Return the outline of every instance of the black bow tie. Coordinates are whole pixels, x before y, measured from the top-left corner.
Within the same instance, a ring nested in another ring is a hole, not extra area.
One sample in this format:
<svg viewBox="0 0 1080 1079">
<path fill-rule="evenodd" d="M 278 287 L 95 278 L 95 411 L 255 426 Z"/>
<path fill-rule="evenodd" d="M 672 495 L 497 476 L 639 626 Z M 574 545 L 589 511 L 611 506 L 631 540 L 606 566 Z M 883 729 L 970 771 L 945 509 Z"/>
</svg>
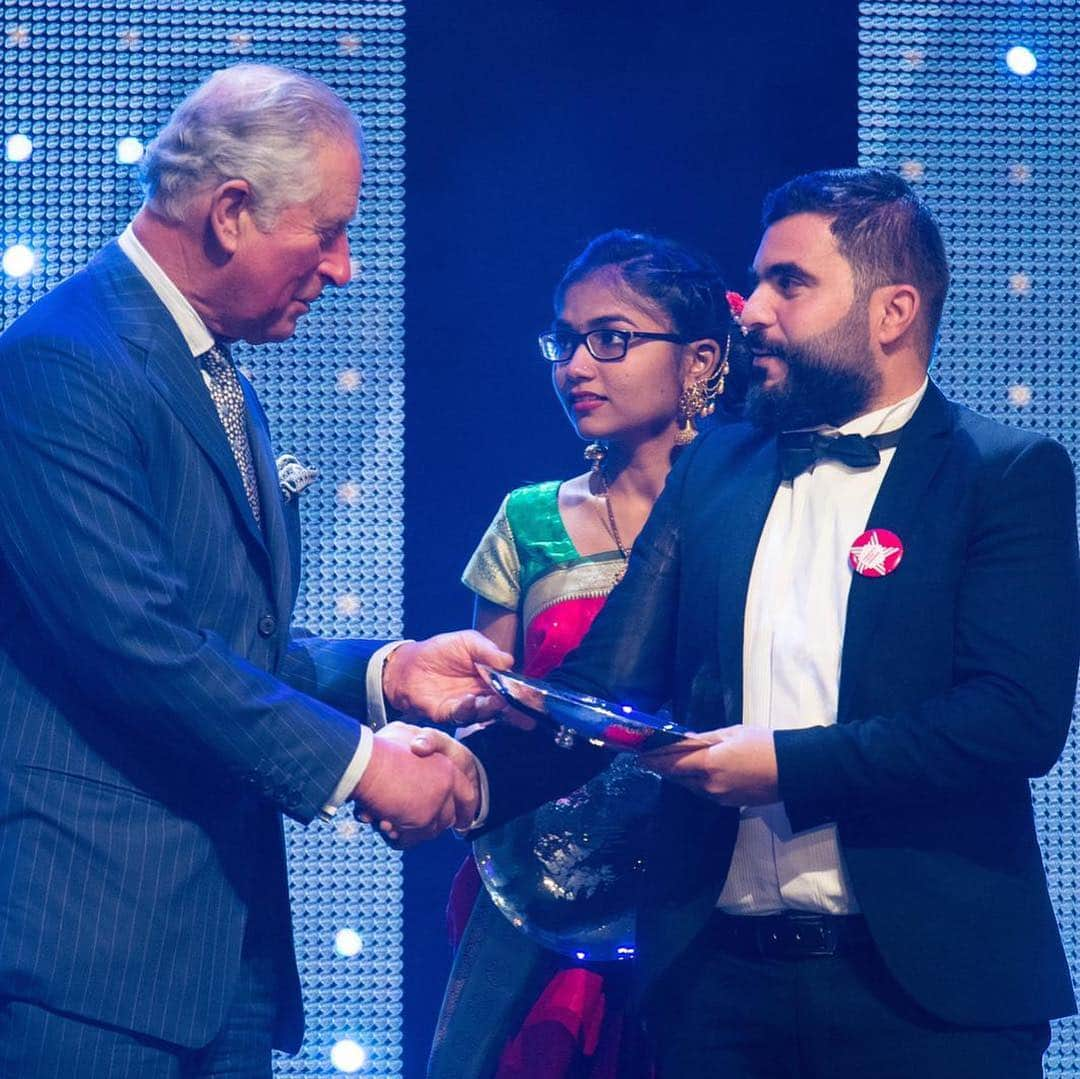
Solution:
<svg viewBox="0 0 1080 1079">
<path fill-rule="evenodd" d="M 824 459 L 836 460 L 853 468 L 866 468 L 876 466 L 880 461 L 880 450 L 894 447 L 899 443 L 902 427 L 884 434 L 865 436 L 854 434 L 832 434 L 809 430 L 779 433 L 778 442 L 782 480 L 790 481 Z"/>
</svg>

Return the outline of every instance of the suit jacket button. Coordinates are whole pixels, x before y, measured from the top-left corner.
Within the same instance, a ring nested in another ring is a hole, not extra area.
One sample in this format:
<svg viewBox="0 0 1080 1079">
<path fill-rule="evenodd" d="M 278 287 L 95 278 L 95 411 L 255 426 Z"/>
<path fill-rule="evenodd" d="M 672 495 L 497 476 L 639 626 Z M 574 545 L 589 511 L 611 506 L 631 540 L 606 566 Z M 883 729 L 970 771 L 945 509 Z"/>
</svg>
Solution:
<svg viewBox="0 0 1080 1079">
<path fill-rule="evenodd" d="M 260 617 L 257 628 L 260 635 L 265 638 L 269 638 L 275 633 L 277 626 L 277 619 L 271 614 L 267 613 Z"/>
</svg>

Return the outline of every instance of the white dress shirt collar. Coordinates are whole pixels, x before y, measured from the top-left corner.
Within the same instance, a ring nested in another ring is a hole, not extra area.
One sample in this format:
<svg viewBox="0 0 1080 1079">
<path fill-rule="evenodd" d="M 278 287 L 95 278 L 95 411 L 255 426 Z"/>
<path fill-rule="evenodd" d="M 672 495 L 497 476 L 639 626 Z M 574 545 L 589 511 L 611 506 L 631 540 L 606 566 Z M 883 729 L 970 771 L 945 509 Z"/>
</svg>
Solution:
<svg viewBox="0 0 1080 1079">
<path fill-rule="evenodd" d="M 155 292 L 177 324 L 193 357 L 200 356 L 214 346 L 215 340 L 204 322 L 192 306 L 136 237 L 130 223 L 118 239 L 118 245 Z"/>
<path fill-rule="evenodd" d="M 914 393 L 895 403 L 857 417 L 837 428 L 826 426 L 819 429 L 826 433 L 855 434 L 866 436 L 874 434 L 882 434 L 894 431 L 905 425 L 914 413 L 926 392 L 928 385 L 928 377 L 924 377 L 922 383 Z"/>
</svg>

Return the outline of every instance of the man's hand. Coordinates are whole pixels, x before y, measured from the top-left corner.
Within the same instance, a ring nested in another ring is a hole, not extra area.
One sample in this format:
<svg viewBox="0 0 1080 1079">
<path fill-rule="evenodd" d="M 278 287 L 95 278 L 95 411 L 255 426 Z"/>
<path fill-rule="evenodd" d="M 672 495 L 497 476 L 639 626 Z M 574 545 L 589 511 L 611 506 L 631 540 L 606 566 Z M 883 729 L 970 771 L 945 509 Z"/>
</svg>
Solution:
<svg viewBox="0 0 1080 1079">
<path fill-rule="evenodd" d="M 437 723 L 464 726 L 490 717 L 502 709 L 502 700 L 490 690 L 474 668 L 477 661 L 498 669 L 509 669 L 514 659 L 475 630 L 466 630 L 438 635 L 423 641 L 405 643 L 396 648 L 386 662 L 383 672 L 383 692 L 391 707 L 404 716 L 424 716 Z"/>
<path fill-rule="evenodd" d="M 725 805 L 738 806 L 770 804 L 779 800 L 777 760 L 771 731 L 738 725 L 708 732 L 694 733 L 694 740 L 711 743 L 706 746 L 676 744 L 641 755 L 641 763 L 650 770 L 685 787 Z"/>
<path fill-rule="evenodd" d="M 458 805 L 458 814 L 454 826 L 457 831 L 465 832 L 474 824 L 479 811 L 481 785 L 480 767 L 475 756 L 462 742 L 442 731 L 434 728 L 417 728 L 401 723 L 392 725 L 414 733 L 408 744 L 412 752 L 421 758 L 439 754 L 445 756 L 466 777 L 476 795 L 475 801 Z M 379 821 L 378 827 L 386 839 L 396 846 L 400 832 L 391 821 Z"/>
<path fill-rule="evenodd" d="M 440 730 L 428 727 L 419 730 L 410 743 L 411 752 L 423 758 L 438 754 L 445 756 L 466 778 L 476 795 L 474 803 L 459 806 L 459 818 L 454 826 L 457 831 L 466 831 L 475 823 L 480 807 L 482 783 L 481 768 L 477 759 L 464 742 Z"/>
<path fill-rule="evenodd" d="M 409 748 L 417 737 L 429 733 L 409 724 L 392 723 L 376 733 L 371 757 L 361 779 L 352 795 L 361 819 L 379 822 L 380 832 L 397 846 L 410 847 L 434 837 L 450 827 L 466 829 L 474 822 L 479 802 L 478 776 L 472 754 L 462 748 L 469 761 L 436 750 L 425 756 Z"/>
</svg>

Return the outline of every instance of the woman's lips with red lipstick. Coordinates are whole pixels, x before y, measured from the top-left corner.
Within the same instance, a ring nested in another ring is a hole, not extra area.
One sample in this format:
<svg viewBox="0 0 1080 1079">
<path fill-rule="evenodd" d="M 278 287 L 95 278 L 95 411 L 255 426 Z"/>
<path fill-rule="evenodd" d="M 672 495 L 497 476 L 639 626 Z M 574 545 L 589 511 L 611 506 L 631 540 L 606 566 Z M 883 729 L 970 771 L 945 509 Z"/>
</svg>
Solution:
<svg viewBox="0 0 1080 1079">
<path fill-rule="evenodd" d="M 577 414 L 585 414 L 590 412 L 601 406 L 607 399 L 599 395 L 588 393 L 570 395 L 570 405 Z"/>
</svg>

